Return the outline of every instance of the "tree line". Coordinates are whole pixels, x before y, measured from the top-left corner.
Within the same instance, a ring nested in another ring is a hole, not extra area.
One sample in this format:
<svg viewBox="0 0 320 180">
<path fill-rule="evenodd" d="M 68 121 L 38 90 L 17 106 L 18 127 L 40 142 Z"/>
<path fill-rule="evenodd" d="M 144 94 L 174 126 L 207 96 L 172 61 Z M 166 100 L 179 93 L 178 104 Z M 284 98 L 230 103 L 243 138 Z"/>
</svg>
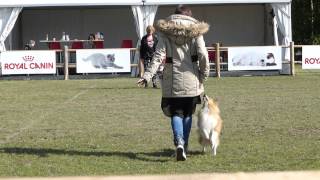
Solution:
<svg viewBox="0 0 320 180">
<path fill-rule="evenodd" d="M 293 37 L 293 41 L 297 44 L 320 44 L 320 0 L 292 0 L 292 21 Z"/>
</svg>

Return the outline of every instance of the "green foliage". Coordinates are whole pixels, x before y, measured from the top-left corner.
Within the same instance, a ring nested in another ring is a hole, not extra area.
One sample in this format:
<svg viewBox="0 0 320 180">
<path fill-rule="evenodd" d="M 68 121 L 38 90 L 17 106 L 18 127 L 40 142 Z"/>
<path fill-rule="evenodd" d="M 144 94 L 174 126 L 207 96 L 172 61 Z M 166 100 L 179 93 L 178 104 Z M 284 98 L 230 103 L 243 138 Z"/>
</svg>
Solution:
<svg viewBox="0 0 320 180">
<path fill-rule="evenodd" d="M 301 0 L 293 0 L 292 3 L 292 22 L 293 36 L 293 40 L 294 40 L 296 44 L 310 44 L 311 28 L 311 19 L 310 6 L 309 1 Z"/>
<path fill-rule="evenodd" d="M 320 36 L 320 0 L 313 0 L 314 6 L 314 13 L 313 11 L 314 17 L 314 34 L 317 34 L 315 35 Z"/>
<path fill-rule="evenodd" d="M 313 44 L 318 42 L 317 37 L 320 36 L 320 0 L 293 0 L 292 3 L 292 20 L 293 36 L 293 40 L 294 40 L 296 44 Z M 311 9 L 311 3 L 313 3 L 313 12 Z"/>
<path fill-rule="evenodd" d="M 258 171 L 309 170 L 320 170 L 319 151 L 320 118 L 319 103 L 320 76 L 319 72 L 299 72 L 295 77 L 285 76 L 259 77 L 225 77 L 220 79 L 210 78 L 206 83 L 206 93 L 219 99 L 224 125 L 221 141 L 217 156 L 213 158 L 210 153 L 202 154 L 201 149 L 197 141 L 196 122 L 195 117 L 191 136 L 188 160 L 184 162 L 176 162 L 174 158 L 174 147 L 172 141 L 172 134 L 168 118 L 163 115 L 160 109 L 161 90 L 152 88 L 146 89 L 136 87 L 136 79 L 132 78 L 56 81 L 52 80 L 26 81 L 0 81 L 1 102 L 0 109 L 0 176 L 78 176 L 101 175 L 146 174 L 204 173 L 221 172 Z"/>
<path fill-rule="evenodd" d="M 316 35 L 311 37 L 312 41 L 312 44 L 316 45 L 320 45 L 320 34 L 318 35 Z"/>
</svg>

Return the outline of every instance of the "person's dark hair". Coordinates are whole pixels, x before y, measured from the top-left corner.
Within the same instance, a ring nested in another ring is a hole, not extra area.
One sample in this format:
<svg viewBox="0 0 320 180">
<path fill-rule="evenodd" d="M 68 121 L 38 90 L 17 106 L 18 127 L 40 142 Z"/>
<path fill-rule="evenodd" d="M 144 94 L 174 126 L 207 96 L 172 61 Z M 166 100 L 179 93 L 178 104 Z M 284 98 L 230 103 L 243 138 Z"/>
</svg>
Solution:
<svg viewBox="0 0 320 180">
<path fill-rule="evenodd" d="M 192 16 L 192 12 L 190 8 L 191 7 L 189 7 L 185 5 L 178 5 L 175 10 L 175 14 L 180 14 L 188 16 Z"/>
<path fill-rule="evenodd" d="M 95 38 L 95 36 L 92 32 L 90 35 L 89 33 L 88 40 L 94 40 Z"/>
</svg>

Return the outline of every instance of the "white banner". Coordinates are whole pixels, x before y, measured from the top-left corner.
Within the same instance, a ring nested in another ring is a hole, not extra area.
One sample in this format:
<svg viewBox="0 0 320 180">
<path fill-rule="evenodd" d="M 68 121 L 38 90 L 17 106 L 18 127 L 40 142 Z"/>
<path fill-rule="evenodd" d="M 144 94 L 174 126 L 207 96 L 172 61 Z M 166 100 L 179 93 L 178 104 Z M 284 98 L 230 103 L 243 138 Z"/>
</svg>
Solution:
<svg viewBox="0 0 320 180">
<path fill-rule="evenodd" d="M 130 48 L 122 48 L 120 49 L 93 49 L 77 50 L 76 53 L 76 59 L 77 73 L 103 73 L 126 72 L 131 72 L 130 59 Z"/>
<path fill-rule="evenodd" d="M 303 46 L 302 49 L 302 69 L 320 69 L 320 46 Z"/>
<path fill-rule="evenodd" d="M 6 52 L 1 52 L 0 57 L 1 66 L 2 72 L 3 75 L 16 74 L 55 74 L 56 72 L 56 55 L 55 51 L 4 51 Z"/>
<path fill-rule="evenodd" d="M 278 46 L 255 46 L 251 47 L 236 47 L 228 48 L 228 70 L 277 70 L 282 68 L 282 61 L 281 59 L 282 47 Z"/>
</svg>

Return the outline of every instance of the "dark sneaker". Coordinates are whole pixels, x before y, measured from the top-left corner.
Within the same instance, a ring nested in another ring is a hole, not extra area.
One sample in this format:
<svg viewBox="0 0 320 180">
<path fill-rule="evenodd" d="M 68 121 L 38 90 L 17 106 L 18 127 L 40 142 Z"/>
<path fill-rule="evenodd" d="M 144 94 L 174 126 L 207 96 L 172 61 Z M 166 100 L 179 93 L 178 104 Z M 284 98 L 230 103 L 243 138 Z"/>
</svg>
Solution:
<svg viewBox="0 0 320 180">
<path fill-rule="evenodd" d="M 187 155 L 188 152 L 188 144 L 184 144 L 184 150 Z"/>
<path fill-rule="evenodd" d="M 185 161 L 186 160 L 186 156 L 183 145 L 178 145 L 176 151 L 176 157 L 177 161 Z"/>
</svg>

